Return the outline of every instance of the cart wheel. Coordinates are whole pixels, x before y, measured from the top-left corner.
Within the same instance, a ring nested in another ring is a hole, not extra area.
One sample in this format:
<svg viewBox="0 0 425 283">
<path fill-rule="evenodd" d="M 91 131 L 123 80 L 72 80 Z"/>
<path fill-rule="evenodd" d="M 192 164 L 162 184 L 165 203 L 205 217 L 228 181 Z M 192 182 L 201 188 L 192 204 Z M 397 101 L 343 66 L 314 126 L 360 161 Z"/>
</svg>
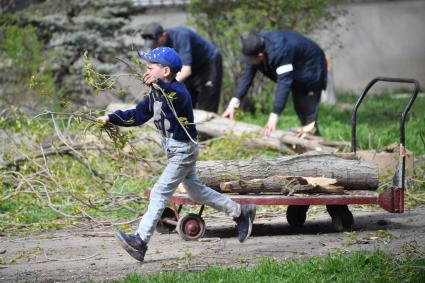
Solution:
<svg viewBox="0 0 425 283">
<path fill-rule="evenodd" d="M 287 220 L 291 227 L 300 227 L 305 223 L 307 212 L 309 205 L 290 205 L 287 207 L 286 216 Z"/>
<path fill-rule="evenodd" d="M 332 224 L 335 230 L 339 232 L 350 230 L 351 230 L 354 220 L 353 221 L 353 216 L 349 209 L 347 205 L 327 205 L 326 208 L 332 219 Z"/>
<path fill-rule="evenodd" d="M 176 226 L 176 225 L 171 224 L 163 222 L 164 221 L 162 220 L 166 218 L 174 221 L 177 222 L 177 218 L 175 212 L 171 208 L 167 207 L 166 207 L 163 212 L 159 221 L 156 227 L 156 231 L 160 233 L 161 234 L 168 234 L 175 230 Z"/>
<path fill-rule="evenodd" d="M 177 231 L 181 238 L 187 241 L 197 240 L 203 236 L 206 230 L 205 222 L 204 221 L 202 217 L 196 214 L 192 213 L 191 213 L 181 218 L 180 218 L 177 224 Z"/>
</svg>

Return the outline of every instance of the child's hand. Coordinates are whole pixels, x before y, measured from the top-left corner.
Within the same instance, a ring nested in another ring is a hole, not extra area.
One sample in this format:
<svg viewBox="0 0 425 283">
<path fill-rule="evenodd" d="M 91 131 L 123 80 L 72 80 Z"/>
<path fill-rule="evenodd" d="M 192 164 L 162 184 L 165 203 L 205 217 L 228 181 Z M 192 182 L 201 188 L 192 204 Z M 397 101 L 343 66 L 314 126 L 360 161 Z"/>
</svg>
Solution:
<svg viewBox="0 0 425 283">
<path fill-rule="evenodd" d="M 156 83 L 158 79 L 154 76 L 148 73 L 148 72 L 143 75 L 143 80 L 146 85 L 151 85 L 152 83 Z"/>
<path fill-rule="evenodd" d="M 106 125 L 109 121 L 109 116 L 101 116 L 97 118 L 96 117 L 96 121 L 97 121 L 101 123 L 104 125 Z"/>
</svg>

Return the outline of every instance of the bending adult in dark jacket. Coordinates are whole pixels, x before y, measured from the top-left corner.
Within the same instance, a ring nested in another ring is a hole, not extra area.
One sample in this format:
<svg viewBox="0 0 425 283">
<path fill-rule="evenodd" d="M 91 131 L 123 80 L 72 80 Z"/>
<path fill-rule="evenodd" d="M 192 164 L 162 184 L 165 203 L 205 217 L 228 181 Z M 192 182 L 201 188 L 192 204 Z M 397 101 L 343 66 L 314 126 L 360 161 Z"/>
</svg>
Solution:
<svg viewBox="0 0 425 283">
<path fill-rule="evenodd" d="M 294 107 L 303 126 L 315 121 L 318 135 L 318 127 L 317 122 L 321 91 L 326 88 L 326 82 L 327 72 L 325 55 L 322 49 L 315 43 L 311 40 L 295 32 L 272 30 L 271 31 L 263 32 L 256 34 L 252 34 L 242 39 L 242 54 L 240 59 L 247 63 L 236 90 L 235 97 L 232 98 L 222 117 L 233 118 L 235 108 L 239 107 L 240 101 L 246 94 L 251 84 L 258 69 L 266 76 L 277 83 L 273 108 L 268 121 L 264 129 L 264 135 L 270 135 L 270 133 L 276 130 L 277 121 L 287 102 L 289 92 L 292 91 Z"/>
<path fill-rule="evenodd" d="M 165 29 L 158 23 L 149 23 L 144 29 L 142 36 L 146 48 L 151 49 L 163 46 L 174 48 L 180 55 L 183 65 L 182 69 L 177 75 L 176 79 L 186 85 L 191 95 L 193 108 L 200 109 L 213 112 L 217 112 L 219 104 L 223 70 L 222 69 L 222 59 L 219 50 L 213 45 L 201 36 L 188 28 L 181 27 Z"/>
</svg>

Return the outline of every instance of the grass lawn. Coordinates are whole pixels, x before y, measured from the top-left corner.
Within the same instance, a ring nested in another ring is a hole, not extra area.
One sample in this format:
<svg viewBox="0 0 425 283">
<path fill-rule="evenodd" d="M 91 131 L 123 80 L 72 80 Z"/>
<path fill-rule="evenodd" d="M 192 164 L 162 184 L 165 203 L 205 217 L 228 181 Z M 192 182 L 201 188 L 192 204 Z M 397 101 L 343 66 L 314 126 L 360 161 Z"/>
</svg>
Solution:
<svg viewBox="0 0 425 283">
<path fill-rule="evenodd" d="M 425 258 L 408 259 L 404 258 L 398 259 L 394 256 L 378 251 L 372 253 L 358 252 L 350 254 L 343 254 L 329 255 L 322 257 L 312 257 L 307 259 L 289 260 L 280 261 L 272 259 L 265 259 L 253 267 L 237 268 L 210 267 L 201 272 L 189 273 L 191 272 L 167 272 L 145 276 L 138 274 L 130 274 L 124 279 L 112 282 L 128 283 L 143 282 L 194 282 L 213 282 L 238 283 L 242 282 L 246 283 L 251 282 L 255 283 L 284 282 L 377 282 L 425 282 Z"/>
<path fill-rule="evenodd" d="M 394 98 L 393 94 L 384 92 L 376 95 L 368 95 L 363 101 L 358 110 L 357 117 L 357 145 L 358 149 L 381 149 L 388 145 L 399 142 L 400 138 L 400 118 L 402 111 L 410 98 Z M 322 136 L 327 140 L 341 141 L 339 140 L 351 141 L 351 120 L 352 108 L 355 104 L 357 97 L 350 94 L 340 94 L 338 97 L 338 104 L 334 106 L 321 105 L 319 115 L 319 125 Z M 413 151 L 416 156 L 425 154 L 425 108 L 425 99 L 422 97 L 418 97 L 409 112 L 406 124 L 406 139 L 407 149 Z M 278 127 L 280 129 L 295 127 L 299 127 L 300 125 L 294 110 L 291 99 L 289 99 L 288 104 L 280 117 Z M 241 119 L 246 122 L 257 124 L 263 126 L 267 123 L 268 114 L 256 115 L 247 114 L 243 115 Z"/>
</svg>

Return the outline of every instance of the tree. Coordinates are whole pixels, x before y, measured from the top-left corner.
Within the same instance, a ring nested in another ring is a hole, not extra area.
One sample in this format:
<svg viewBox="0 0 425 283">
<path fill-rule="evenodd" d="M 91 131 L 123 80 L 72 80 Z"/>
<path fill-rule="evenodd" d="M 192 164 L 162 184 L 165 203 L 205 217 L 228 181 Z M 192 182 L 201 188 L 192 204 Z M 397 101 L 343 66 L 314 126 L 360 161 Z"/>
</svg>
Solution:
<svg viewBox="0 0 425 283">
<path fill-rule="evenodd" d="M 205 34 L 222 51 L 225 67 L 223 86 L 224 101 L 229 99 L 234 91 L 242 70 L 237 58 L 240 51 L 239 37 L 250 32 L 258 32 L 269 29 L 279 29 L 294 30 L 304 34 L 310 34 L 317 29 L 324 28 L 333 23 L 338 15 L 344 12 L 338 5 L 343 0 L 256 0 L 234 1 L 214 1 L 192 0 L 189 10 L 193 18 L 193 22 L 199 32 Z M 258 76 L 248 97 L 255 97 L 255 105 L 249 110 L 270 111 L 271 103 L 267 103 L 272 97 L 274 84 L 264 83 L 262 76 Z M 256 96 L 260 91 L 269 95 Z"/>
<path fill-rule="evenodd" d="M 56 99 L 60 100 L 62 92 L 55 87 L 52 71 L 48 60 L 52 58 L 51 52 L 44 51 L 42 43 L 38 40 L 35 28 L 29 25 L 21 27 L 10 25 L 0 25 L 0 36 L 2 39 L 0 42 L 0 73 L 3 74 L 0 78 L 2 98 L 7 105 L 20 105 L 24 98 L 28 104 L 36 104 L 52 100 L 42 99 L 54 95 Z"/>
</svg>

